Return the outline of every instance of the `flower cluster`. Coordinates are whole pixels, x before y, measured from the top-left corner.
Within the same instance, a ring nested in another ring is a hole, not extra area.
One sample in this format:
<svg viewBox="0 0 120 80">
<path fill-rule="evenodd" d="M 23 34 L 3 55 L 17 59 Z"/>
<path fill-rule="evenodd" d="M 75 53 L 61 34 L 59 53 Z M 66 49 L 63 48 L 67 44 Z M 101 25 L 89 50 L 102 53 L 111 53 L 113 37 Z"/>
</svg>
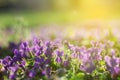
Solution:
<svg viewBox="0 0 120 80">
<path fill-rule="evenodd" d="M 109 48 L 109 45 L 96 42 L 92 42 L 90 47 L 86 46 L 76 46 L 72 45 L 67 42 L 61 43 L 63 42 L 42 41 L 38 39 L 34 39 L 34 40 L 27 42 L 22 42 L 18 49 L 15 49 L 14 52 L 14 56 L 7 56 L 3 59 L 0 60 L 0 74 L 7 77 L 2 77 L 10 80 L 18 80 L 16 79 L 29 80 L 34 79 L 36 80 L 41 78 L 42 79 L 49 80 L 56 79 L 57 76 L 59 78 L 64 76 L 67 78 L 65 79 L 73 80 L 73 78 L 69 76 L 71 75 L 75 75 L 81 73 L 83 73 L 85 77 L 89 75 L 91 75 L 93 78 L 97 76 L 99 78 L 104 75 L 99 75 L 105 73 L 106 75 L 110 75 L 110 78 L 115 78 L 116 80 L 119 76 L 120 72 L 120 60 L 119 55 L 116 55 L 115 49 L 113 49 L 111 45 Z"/>
</svg>

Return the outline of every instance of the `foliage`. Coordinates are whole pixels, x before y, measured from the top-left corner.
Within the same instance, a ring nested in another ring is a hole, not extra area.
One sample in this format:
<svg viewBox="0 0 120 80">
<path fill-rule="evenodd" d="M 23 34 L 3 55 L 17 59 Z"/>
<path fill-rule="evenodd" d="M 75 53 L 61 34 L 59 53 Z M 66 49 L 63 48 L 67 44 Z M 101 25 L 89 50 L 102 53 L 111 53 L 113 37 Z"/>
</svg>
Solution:
<svg viewBox="0 0 120 80">
<path fill-rule="evenodd" d="M 66 41 L 62 43 L 60 40 L 59 42 L 53 41 L 55 42 L 49 41 L 43 41 L 36 38 L 31 41 L 21 43 L 21 44 L 18 49 L 15 49 L 14 52 L 14 57 L 8 56 L 0 60 L 1 69 L 1 73 L 2 77 L 0 78 L 3 78 L 11 80 L 15 80 L 22 79 L 22 80 L 31 79 L 39 80 L 41 77 L 41 79 L 50 80 L 55 79 L 74 80 L 109 80 L 119 80 L 120 67 L 120 63 L 119 52 L 116 52 L 116 50 L 120 48 L 118 48 L 113 45 L 111 47 L 112 42 L 106 43 L 96 42 L 92 41 L 90 45 L 90 47 L 84 46 L 75 46 L 71 44 Z"/>
</svg>

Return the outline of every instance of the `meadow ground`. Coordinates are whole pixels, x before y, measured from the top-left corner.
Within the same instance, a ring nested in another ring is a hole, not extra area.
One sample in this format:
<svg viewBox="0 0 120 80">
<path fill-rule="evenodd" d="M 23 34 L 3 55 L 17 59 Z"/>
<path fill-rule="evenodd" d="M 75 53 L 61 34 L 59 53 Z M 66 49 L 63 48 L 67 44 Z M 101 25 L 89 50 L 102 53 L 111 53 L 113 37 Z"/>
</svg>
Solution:
<svg viewBox="0 0 120 80">
<path fill-rule="evenodd" d="M 28 80 L 32 80 L 30 79 L 37 80 L 41 79 L 48 80 L 83 80 L 120 80 L 119 74 L 120 72 L 120 50 L 119 52 L 120 46 L 120 22 L 119 20 L 109 19 L 99 20 L 79 19 L 82 16 L 75 13 L 67 12 L 32 12 L 26 11 L 24 12 L 5 12 L 0 13 L 0 76 L 1 74 L 0 79 L 13 80 L 17 79 Z"/>
</svg>

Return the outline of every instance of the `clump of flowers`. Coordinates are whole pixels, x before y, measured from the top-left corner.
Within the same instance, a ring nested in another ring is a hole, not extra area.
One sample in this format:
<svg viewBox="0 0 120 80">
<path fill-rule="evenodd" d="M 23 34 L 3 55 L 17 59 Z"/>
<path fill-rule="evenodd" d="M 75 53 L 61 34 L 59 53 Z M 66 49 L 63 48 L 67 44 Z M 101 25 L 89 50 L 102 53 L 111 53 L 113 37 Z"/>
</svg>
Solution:
<svg viewBox="0 0 120 80">
<path fill-rule="evenodd" d="M 7 56 L 3 59 L 0 60 L 0 75 L 2 75 L 1 79 L 16 80 L 37 80 L 41 79 L 46 80 L 51 80 L 55 79 L 56 80 L 60 78 L 61 79 L 62 78 L 66 80 L 76 80 L 80 79 L 85 80 L 108 80 L 108 75 L 109 77 L 109 79 L 118 79 L 120 74 L 120 58 L 114 54 L 116 53 L 113 48 L 111 53 L 109 53 L 109 49 L 107 49 L 103 47 L 101 47 L 101 43 L 91 43 L 93 44 L 89 47 L 85 46 L 76 46 L 72 45 L 67 42 L 61 43 L 63 42 L 47 41 L 43 41 L 38 39 L 34 39 L 34 40 L 26 42 L 22 42 L 18 49 L 15 49 L 14 52 L 14 56 Z"/>
</svg>

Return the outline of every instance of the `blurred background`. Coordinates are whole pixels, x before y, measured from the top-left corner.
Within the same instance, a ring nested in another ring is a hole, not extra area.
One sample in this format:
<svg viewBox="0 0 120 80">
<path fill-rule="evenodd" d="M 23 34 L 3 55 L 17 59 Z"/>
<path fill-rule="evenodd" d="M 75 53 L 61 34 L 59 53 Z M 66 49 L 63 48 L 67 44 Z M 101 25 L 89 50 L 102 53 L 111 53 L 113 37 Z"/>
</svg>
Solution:
<svg viewBox="0 0 120 80">
<path fill-rule="evenodd" d="M 34 37 L 34 36 L 38 36 L 42 39 L 49 40 L 53 40 L 57 38 L 63 39 L 64 40 L 68 40 L 74 42 L 78 41 L 78 42 L 83 40 L 83 44 L 87 44 L 89 41 L 94 39 L 96 40 L 109 39 L 114 41 L 118 40 L 115 37 L 120 38 L 119 32 L 120 22 L 120 0 L 0 0 L 0 49 L 4 52 L 7 48 L 12 49 L 9 47 L 16 47 L 21 41 L 28 40 Z"/>
</svg>

